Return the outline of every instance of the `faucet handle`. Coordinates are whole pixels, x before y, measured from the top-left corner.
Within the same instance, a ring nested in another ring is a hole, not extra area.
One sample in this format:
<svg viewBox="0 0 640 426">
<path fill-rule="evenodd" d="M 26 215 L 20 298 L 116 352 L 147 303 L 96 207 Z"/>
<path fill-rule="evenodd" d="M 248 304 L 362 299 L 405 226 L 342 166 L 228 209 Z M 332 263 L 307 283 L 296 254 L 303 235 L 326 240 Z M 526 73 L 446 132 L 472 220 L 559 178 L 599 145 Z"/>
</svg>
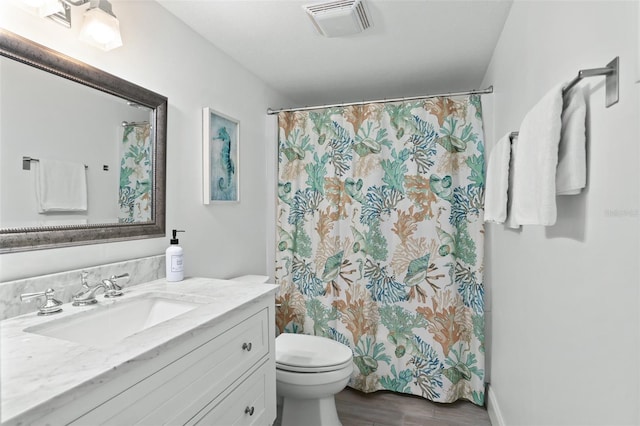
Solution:
<svg viewBox="0 0 640 426">
<path fill-rule="evenodd" d="M 50 315 L 62 311 L 61 305 L 64 303 L 54 298 L 55 292 L 53 288 L 48 288 L 47 290 L 39 292 L 28 293 L 24 293 L 19 296 L 22 301 L 26 301 L 35 298 L 45 296 L 45 303 L 37 308 L 39 309 L 38 315 Z"/>
<path fill-rule="evenodd" d="M 126 273 L 118 275 L 113 275 L 108 279 L 102 281 L 105 285 L 106 289 L 104 297 L 107 298 L 111 298 L 121 296 L 123 295 L 122 288 L 123 290 L 124 285 L 118 284 L 118 280 L 130 277 L 129 273 Z"/>
<path fill-rule="evenodd" d="M 117 275 L 113 275 L 108 279 L 115 285 L 113 286 L 119 289 L 122 289 L 123 285 L 121 285 L 117 284 L 118 280 L 124 279 L 126 278 L 128 282 L 129 277 L 130 279 L 130 274 L 128 273 L 122 273 L 124 274 Z"/>
</svg>

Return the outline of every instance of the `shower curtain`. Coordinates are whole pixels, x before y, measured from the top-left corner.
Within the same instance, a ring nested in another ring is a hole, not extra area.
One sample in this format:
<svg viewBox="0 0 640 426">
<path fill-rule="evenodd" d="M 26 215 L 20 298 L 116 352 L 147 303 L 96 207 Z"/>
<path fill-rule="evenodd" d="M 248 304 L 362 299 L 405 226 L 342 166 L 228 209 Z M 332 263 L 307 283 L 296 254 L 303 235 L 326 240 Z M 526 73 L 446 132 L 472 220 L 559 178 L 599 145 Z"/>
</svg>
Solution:
<svg viewBox="0 0 640 426">
<path fill-rule="evenodd" d="M 151 205 L 153 184 L 152 165 L 152 146 L 150 134 L 151 126 L 146 122 L 145 124 L 127 125 L 123 127 L 124 131 L 120 152 L 121 156 L 119 188 L 119 223 L 141 223 L 151 221 Z"/>
<path fill-rule="evenodd" d="M 279 132 L 276 279 L 280 287 L 276 317 L 278 332 L 302 333 L 330 337 L 352 348 L 355 369 L 348 386 L 366 392 L 385 390 L 418 395 L 437 402 L 451 402 L 463 398 L 482 406 L 484 400 L 483 207 L 484 185 L 484 153 L 481 105 L 479 95 L 431 98 L 423 101 L 364 105 L 299 112 L 281 112 L 278 117 Z"/>
</svg>

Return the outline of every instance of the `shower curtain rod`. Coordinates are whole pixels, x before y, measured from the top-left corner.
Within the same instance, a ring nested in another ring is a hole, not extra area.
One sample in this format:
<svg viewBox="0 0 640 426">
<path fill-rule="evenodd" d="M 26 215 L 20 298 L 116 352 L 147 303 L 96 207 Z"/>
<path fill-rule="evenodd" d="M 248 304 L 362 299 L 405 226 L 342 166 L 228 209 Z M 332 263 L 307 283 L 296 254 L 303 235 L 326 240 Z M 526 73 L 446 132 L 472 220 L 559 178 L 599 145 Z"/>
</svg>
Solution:
<svg viewBox="0 0 640 426">
<path fill-rule="evenodd" d="M 121 125 L 123 126 L 121 127 L 132 126 L 136 127 L 148 125 L 149 123 L 148 121 L 136 122 L 132 122 L 122 121 Z"/>
<path fill-rule="evenodd" d="M 370 103 L 382 103 L 389 102 L 408 101 L 426 99 L 436 97 L 443 97 L 467 95 L 480 94 L 488 94 L 493 93 L 493 86 L 490 86 L 484 89 L 480 89 L 458 92 L 453 92 L 418 96 L 412 97 L 405 97 L 367 101 L 321 105 L 315 106 L 308 106 L 297 108 L 286 108 L 274 110 L 270 108 L 267 109 L 267 115 L 273 115 L 281 112 L 304 111 L 322 108 L 343 107 L 348 106 L 369 104 Z"/>
</svg>

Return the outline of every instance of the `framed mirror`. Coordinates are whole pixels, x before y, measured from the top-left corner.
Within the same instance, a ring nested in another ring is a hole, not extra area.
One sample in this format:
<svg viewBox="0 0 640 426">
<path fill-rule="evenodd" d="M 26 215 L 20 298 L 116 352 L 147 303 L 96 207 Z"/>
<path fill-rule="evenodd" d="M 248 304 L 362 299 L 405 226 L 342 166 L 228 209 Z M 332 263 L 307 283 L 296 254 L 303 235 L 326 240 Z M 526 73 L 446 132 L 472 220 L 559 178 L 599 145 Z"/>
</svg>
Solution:
<svg viewBox="0 0 640 426">
<path fill-rule="evenodd" d="M 145 238 L 165 236 L 166 138 L 168 101 L 165 97 L 0 28 L 0 253 L 4 253 Z M 64 190 L 55 190 L 55 184 Z"/>
</svg>

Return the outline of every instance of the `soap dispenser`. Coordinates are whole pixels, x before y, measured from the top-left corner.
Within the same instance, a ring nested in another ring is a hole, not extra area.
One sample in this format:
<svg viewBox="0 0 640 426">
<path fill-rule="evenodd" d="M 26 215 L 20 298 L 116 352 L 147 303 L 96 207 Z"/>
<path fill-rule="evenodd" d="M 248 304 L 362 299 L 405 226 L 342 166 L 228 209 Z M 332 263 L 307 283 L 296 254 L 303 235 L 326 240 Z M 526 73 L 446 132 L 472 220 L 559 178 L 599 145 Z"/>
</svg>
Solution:
<svg viewBox="0 0 640 426">
<path fill-rule="evenodd" d="M 169 282 L 175 282 L 182 281 L 184 277 L 183 248 L 178 245 L 179 241 L 177 238 L 177 232 L 186 232 L 183 230 L 172 229 L 172 238 L 170 241 L 170 245 L 166 251 L 166 280 Z"/>
</svg>

